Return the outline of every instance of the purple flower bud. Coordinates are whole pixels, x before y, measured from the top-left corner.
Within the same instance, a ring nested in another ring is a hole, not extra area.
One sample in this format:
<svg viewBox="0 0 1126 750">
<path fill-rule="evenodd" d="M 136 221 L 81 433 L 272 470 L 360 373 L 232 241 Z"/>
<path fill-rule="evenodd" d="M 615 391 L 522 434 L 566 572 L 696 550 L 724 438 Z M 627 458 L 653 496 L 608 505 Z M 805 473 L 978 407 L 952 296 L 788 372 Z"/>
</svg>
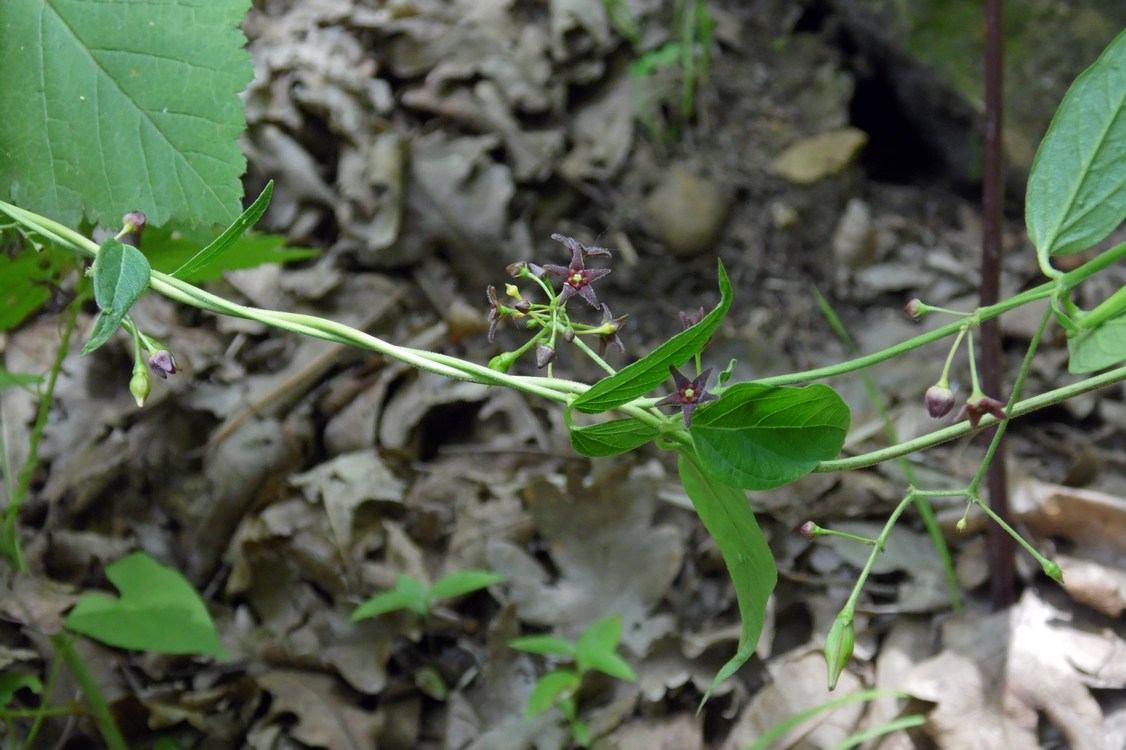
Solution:
<svg viewBox="0 0 1126 750">
<path fill-rule="evenodd" d="M 147 219 L 145 213 L 138 211 L 133 211 L 122 216 L 122 224 L 127 232 L 139 234 L 145 227 Z"/>
<path fill-rule="evenodd" d="M 812 521 L 805 521 L 799 528 L 799 533 L 805 538 L 810 541 L 813 541 L 816 537 L 820 536 L 821 529 Z"/>
<path fill-rule="evenodd" d="M 549 345 L 539 344 L 536 349 L 536 360 L 537 368 L 541 369 L 549 364 L 555 357 L 555 349 Z"/>
<path fill-rule="evenodd" d="M 904 308 L 904 313 L 908 316 L 915 320 L 921 320 L 927 311 L 923 303 L 919 299 L 915 298 L 908 302 Z"/>
<path fill-rule="evenodd" d="M 950 412 L 955 402 L 954 394 L 949 387 L 939 382 L 927 389 L 925 396 L 925 402 L 929 415 L 933 418 L 941 418 Z"/>
<path fill-rule="evenodd" d="M 151 369 L 162 379 L 166 379 L 168 375 L 176 374 L 177 368 L 174 358 L 167 350 L 159 350 L 151 354 L 148 363 Z"/>
<path fill-rule="evenodd" d="M 521 300 L 513 304 L 513 308 L 518 312 L 522 314 L 528 314 L 531 310 L 531 303 L 527 300 Z"/>
<path fill-rule="evenodd" d="M 563 332 L 563 336 L 564 340 L 568 343 L 573 343 L 576 333 L 574 329 L 568 326 Z"/>
</svg>

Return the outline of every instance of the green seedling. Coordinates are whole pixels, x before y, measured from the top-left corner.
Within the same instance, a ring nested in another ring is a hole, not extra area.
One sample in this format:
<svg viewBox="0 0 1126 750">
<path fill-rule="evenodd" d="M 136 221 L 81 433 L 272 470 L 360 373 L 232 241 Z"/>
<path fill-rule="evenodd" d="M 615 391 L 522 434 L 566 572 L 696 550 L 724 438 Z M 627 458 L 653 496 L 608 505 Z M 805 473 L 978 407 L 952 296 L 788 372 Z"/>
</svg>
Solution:
<svg viewBox="0 0 1126 750">
<path fill-rule="evenodd" d="M 622 620 L 621 615 L 611 615 L 592 624 L 574 641 L 551 635 L 537 635 L 521 637 L 508 642 L 510 647 L 521 651 L 550 657 L 553 661 L 569 666 L 558 666 L 543 674 L 536 682 L 527 701 L 525 715 L 530 718 L 556 707 L 567 720 L 575 743 L 582 747 L 589 747 L 592 739 L 588 725 L 579 718 L 578 694 L 582 686 L 584 676 L 593 670 L 624 681 L 635 682 L 637 678 L 631 667 L 617 652 L 621 636 Z"/>
<path fill-rule="evenodd" d="M 459 597 L 505 581 L 504 576 L 485 570 L 467 570 L 452 573 L 440 578 L 430 588 L 415 578 L 403 575 L 397 576 L 394 589 L 374 596 L 361 603 L 349 617 L 353 622 L 398 611 L 410 611 L 421 617 L 429 616 L 435 602 Z"/>
</svg>

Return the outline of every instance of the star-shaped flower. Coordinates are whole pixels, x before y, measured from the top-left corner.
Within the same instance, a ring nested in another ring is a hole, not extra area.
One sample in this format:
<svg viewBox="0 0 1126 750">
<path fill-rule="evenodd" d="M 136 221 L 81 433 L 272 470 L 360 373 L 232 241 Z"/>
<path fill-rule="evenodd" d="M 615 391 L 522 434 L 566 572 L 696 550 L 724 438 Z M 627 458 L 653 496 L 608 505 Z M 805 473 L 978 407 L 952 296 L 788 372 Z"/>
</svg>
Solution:
<svg viewBox="0 0 1126 750">
<path fill-rule="evenodd" d="M 545 272 L 559 277 L 564 285 L 560 295 L 560 304 L 565 304 L 573 296 L 577 294 L 593 307 L 599 308 L 600 304 L 590 285 L 598 279 L 610 273 L 610 269 L 587 269 L 584 262 L 585 258 L 593 256 L 611 256 L 610 251 L 603 248 L 587 247 L 575 240 L 557 233 L 552 235 L 552 238 L 562 243 L 572 251 L 572 259 L 568 267 L 546 263 L 543 267 Z"/>
<path fill-rule="evenodd" d="M 707 381 L 712 370 L 711 368 L 704 371 L 694 380 L 690 380 L 678 371 L 675 367 L 670 365 L 669 370 L 676 384 L 676 391 L 657 402 L 655 406 L 675 405 L 680 407 L 682 411 L 686 428 L 690 428 L 691 416 L 698 404 L 719 398 L 706 392 Z"/>
<path fill-rule="evenodd" d="M 599 356 L 603 356 L 609 346 L 613 346 L 624 354 L 625 348 L 617 333 L 625 324 L 628 319 L 628 314 L 617 318 L 613 317 L 608 306 L 603 303 L 602 308 L 603 317 L 599 329 Z"/>
<path fill-rule="evenodd" d="M 1007 419 L 1004 403 L 996 399 L 987 396 L 979 390 L 975 389 L 957 417 L 956 421 L 968 416 L 972 428 L 976 429 L 982 417 L 988 414 L 1000 421 Z"/>
</svg>

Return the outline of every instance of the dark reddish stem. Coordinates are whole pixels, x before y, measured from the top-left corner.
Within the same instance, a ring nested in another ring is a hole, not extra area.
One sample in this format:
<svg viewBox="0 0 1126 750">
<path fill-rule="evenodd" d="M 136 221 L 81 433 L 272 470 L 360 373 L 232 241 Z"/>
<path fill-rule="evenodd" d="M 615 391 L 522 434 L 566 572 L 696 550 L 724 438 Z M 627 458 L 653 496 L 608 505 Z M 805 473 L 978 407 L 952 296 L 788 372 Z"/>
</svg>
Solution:
<svg viewBox="0 0 1126 750">
<path fill-rule="evenodd" d="M 1003 145 L 1002 132 L 1003 84 L 1003 0 L 987 0 L 985 6 L 985 93 L 982 245 L 980 302 L 982 306 L 994 305 L 999 299 L 1003 210 Z M 1012 538 L 997 525 L 989 525 L 988 556 L 991 573 L 991 598 L 994 609 L 1004 609 L 1015 601 L 1014 547 Z M 1003 398 L 1000 330 L 996 318 L 982 323 L 979 341 L 982 384 L 987 394 Z M 988 469 L 987 482 L 991 507 L 997 515 L 1009 522 L 1005 444 L 1002 440 Z"/>
</svg>

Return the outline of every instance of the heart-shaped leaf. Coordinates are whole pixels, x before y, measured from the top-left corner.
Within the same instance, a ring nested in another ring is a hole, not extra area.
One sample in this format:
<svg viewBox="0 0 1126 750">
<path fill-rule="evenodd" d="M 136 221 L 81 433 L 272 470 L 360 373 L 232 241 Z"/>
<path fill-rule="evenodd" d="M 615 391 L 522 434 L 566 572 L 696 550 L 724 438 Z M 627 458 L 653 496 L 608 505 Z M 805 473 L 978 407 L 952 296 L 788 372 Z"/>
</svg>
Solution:
<svg viewBox="0 0 1126 750">
<path fill-rule="evenodd" d="M 693 417 L 691 433 L 704 469 L 718 480 L 735 487 L 759 490 L 775 488 L 796 480 L 813 470 L 822 461 L 832 459 L 839 454 L 849 427 L 850 415 L 847 405 L 831 387 L 819 383 L 799 388 L 762 385 L 757 383 L 741 383 L 732 386 L 716 401 L 700 407 Z"/>
<path fill-rule="evenodd" d="M 64 624 L 69 629 L 115 647 L 171 654 L 200 654 L 225 659 L 226 654 L 204 602 L 189 582 L 176 570 L 160 564 L 143 552 L 137 552 L 107 567 L 106 575 L 121 594 L 118 598 L 99 593 L 85 593 L 66 617 Z"/>
<path fill-rule="evenodd" d="M 132 306 L 148 287 L 151 271 L 148 261 L 138 249 L 111 238 L 102 243 L 92 268 L 95 299 L 100 311 L 89 339 L 82 349 L 82 354 L 90 353 L 102 345 L 116 331 Z"/>
</svg>

